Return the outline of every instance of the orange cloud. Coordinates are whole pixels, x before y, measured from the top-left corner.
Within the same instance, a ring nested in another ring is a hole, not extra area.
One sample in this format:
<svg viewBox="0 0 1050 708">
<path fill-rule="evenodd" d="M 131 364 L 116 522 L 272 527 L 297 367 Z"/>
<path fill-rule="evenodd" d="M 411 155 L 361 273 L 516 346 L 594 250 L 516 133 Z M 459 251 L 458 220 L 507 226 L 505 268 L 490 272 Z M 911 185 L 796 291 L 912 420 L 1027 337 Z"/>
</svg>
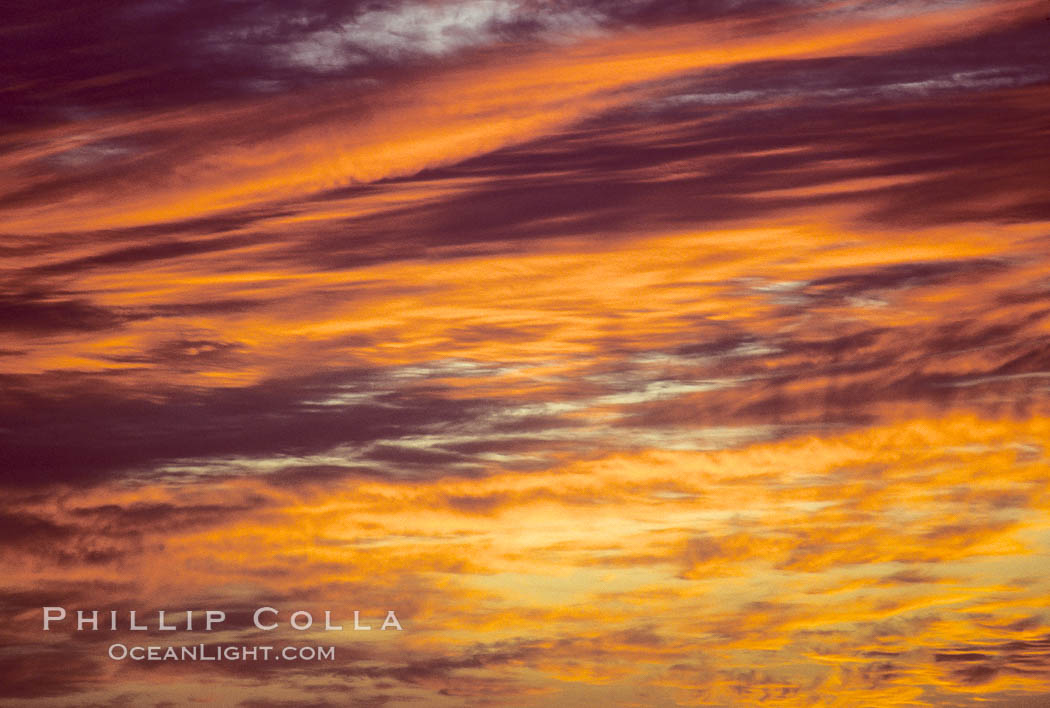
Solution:
<svg viewBox="0 0 1050 708">
<path fill-rule="evenodd" d="M 669 690 L 675 701 L 699 694 L 714 702 L 739 689 L 742 702 L 758 701 L 782 683 L 790 700 L 809 701 L 831 687 L 858 700 L 904 700 L 919 683 L 945 697 L 958 692 L 1038 691 L 1047 684 L 1010 658 L 999 658 L 984 678 L 932 658 L 959 643 L 999 642 L 1022 626 L 1034 638 L 1046 629 L 1036 617 L 1048 590 L 1033 563 L 1046 541 L 1044 459 L 1020 460 L 1008 450 L 1048 439 L 1050 420 L 994 421 L 964 418 L 920 420 L 835 437 L 798 439 L 718 452 L 656 451 L 577 463 L 546 473 L 505 472 L 478 479 L 446 479 L 414 484 L 360 480 L 293 492 L 248 478 L 198 489 L 104 489 L 22 502 L 22 523 L 55 527 L 55 547 L 68 555 L 23 562 L 39 549 L 7 547 L 16 586 L 38 587 L 79 578 L 85 589 L 80 604 L 107 604 L 100 588 L 122 586 L 160 608 L 186 602 L 300 603 L 335 608 L 340 620 L 362 607 L 375 616 L 395 606 L 408 628 L 395 645 L 368 644 L 386 662 L 407 646 L 417 655 L 434 649 L 528 642 L 532 648 L 513 658 L 450 664 L 410 684 L 424 690 L 472 694 L 492 682 L 512 680 L 547 700 L 565 683 Z M 995 495 L 943 496 L 956 485 L 979 489 L 1031 489 L 1005 506 Z M 876 668 L 893 662 L 865 657 L 909 651 L 907 669 Z M 32 633 L 40 609 L 25 608 L 20 626 Z M 763 677 L 750 673 L 755 652 L 764 652 Z M 72 547 L 61 539 L 62 528 L 78 542 Z M 837 593 L 826 592 L 829 580 L 841 583 Z"/>
</svg>

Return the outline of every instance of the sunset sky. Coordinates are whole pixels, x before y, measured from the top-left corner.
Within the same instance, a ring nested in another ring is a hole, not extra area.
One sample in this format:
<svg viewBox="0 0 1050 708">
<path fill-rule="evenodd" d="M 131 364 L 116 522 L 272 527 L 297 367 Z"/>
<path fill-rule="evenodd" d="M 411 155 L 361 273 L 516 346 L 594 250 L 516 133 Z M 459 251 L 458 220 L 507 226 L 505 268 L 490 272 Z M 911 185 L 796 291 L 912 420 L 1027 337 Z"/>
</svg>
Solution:
<svg viewBox="0 0 1050 708">
<path fill-rule="evenodd" d="M 1050 706 L 1050 2 L 1033 0 L 14 0 L 0 14 L 0 703 L 13 706 L 566 706 L 934 706 L 1010 708 Z M 336 646 L 335 661 L 134 662 L 106 655 L 111 644 Z M 77 631 L 73 620 L 42 630 L 44 606 L 146 615 L 150 631 Z M 159 631 L 155 613 L 213 609 L 229 615 L 217 631 Z M 330 612 L 346 631 L 291 630 L 287 617 L 294 611 Z M 263 606 L 279 608 L 279 630 L 256 630 L 250 615 Z M 393 609 L 404 630 L 375 631 Z M 350 631 L 355 610 L 374 631 Z"/>
</svg>

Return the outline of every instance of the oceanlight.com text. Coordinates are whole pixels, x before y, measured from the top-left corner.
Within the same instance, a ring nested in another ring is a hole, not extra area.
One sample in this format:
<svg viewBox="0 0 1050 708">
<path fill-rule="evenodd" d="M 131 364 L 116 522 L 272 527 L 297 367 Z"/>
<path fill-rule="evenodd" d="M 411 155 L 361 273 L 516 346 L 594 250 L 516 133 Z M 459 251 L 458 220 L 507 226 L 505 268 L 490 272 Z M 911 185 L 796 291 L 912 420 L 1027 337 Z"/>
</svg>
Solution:
<svg viewBox="0 0 1050 708">
<path fill-rule="evenodd" d="M 335 661 L 335 646 L 287 646 L 283 647 L 238 645 L 211 645 L 203 644 L 172 646 L 150 645 L 128 645 L 118 643 L 110 645 L 108 652 L 109 658 L 116 661 L 130 660 L 135 661 Z"/>
</svg>

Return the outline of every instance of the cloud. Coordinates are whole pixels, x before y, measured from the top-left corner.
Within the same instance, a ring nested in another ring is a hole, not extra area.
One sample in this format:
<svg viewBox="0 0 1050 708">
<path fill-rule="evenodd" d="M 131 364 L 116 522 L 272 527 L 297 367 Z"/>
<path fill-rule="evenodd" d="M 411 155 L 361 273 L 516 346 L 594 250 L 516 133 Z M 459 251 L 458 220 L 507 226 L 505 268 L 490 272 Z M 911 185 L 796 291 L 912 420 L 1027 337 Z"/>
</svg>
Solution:
<svg viewBox="0 0 1050 708">
<path fill-rule="evenodd" d="M 110 476 L 181 460 L 282 455 L 288 458 L 327 451 L 336 446 L 366 446 L 385 439 L 395 440 L 411 433 L 464 424 L 484 413 L 487 403 L 447 400 L 419 393 L 411 396 L 383 390 L 375 399 L 342 405 L 313 405 L 310 400 L 342 389 L 357 378 L 364 383 L 373 375 L 363 370 L 264 383 L 254 387 L 202 392 L 174 391 L 159 399 L 126 398 L 86 381 L 56 397 L 43 398 L 33 393 L 32 380 L 9 380 L 11 392 L 20 390 L 18 408 L 31 401 L 30 414 L 18 413 L 12 400 L 4 415 L 5 479 L 14 484 L 92 483 Z M 430 460 L 427 452 L 379 445 L 371 458 L 411 465 Z M 104 432 L 118 427 L 126 432 L 123 439 L 114 440 Z M 55 434 L 61 435 L 62 445 L 54 445 Z M 65 421 L 55 428 L 55 418 Z"/>
<path fill-rule="evenodd" d="M 1029 551 L 1023 543 L 1041 528 L 1046 482 L 1041 458 L 1019 463 L 1010 448 L 1045 438 L 1045 420 L 1018 423 L 962 419 L 913 421 L 826 438 L 799 438 L 717 452 L 651 451 L 567 463 L 562 469 L 410 480 L 364 475 L 322 475 L 303 488 L 249 476 L 167 485 L 115 482 L 21 493 L 10 501 L 6 518 L 19 520 L 5 545 L 13 569 L 4 603 L 19 620 L 7 629 L 16 643 L 38 632 L 39 601 L 70 607 L 224 607 L 230 627 L 210 642 L 260 642 L 250 630 L 252 607 L 330 609 L 345 625 L 356 608 L 372 618 L 393 607 L 407 629 L 395 638 L 363 643 L 351 635 L 323 635 L 343 656 L 338 664 L 301 665 L 294 674 L 270 665 L 233 663 L 204 667 L 218 676 L 267 678 L 268 687 L 351 683 L 360 697 L 394 696 L 392 702 L 446 696 L 553 696 L 567 680 L 579 686 L 626 686 L 709 697 L 817 695 L 833 682 L 861 702 L 913 685 L 936 685 L 939 697 L 979 688 L 1036 687 L 1044 624 L 1035 616 L 1046 582 L 1002 583 L 1000 563 L 1024 563 Z M 185 667 L 129 668 L 120 687 L 133 693 L 146 678 L 184 676 Z M 98 548 L 117 539 L 135 539 L 120 555 L 98 560 L 70 552 L 69 528 L 76 547 Z M 59 555 L 15 543 L 19 533 L 35 538 L 56 528 Z M 995 491 L 1027 488 L 1032 492 L 1005 509 L 992 502 Z M 38 595 L 49 579 L 73 573 L 83 580 Z M 89 652 L 112 640 L 108 634 L 75 638 Z M 756 649 L 770 658 L 759 671 L 750 657 Z M 945 494 L 961 484 L 976 491 L 971 496 Z M 266 636 L 267 643 L 290 639 L 285 632 Z M 963 647 L 952 639 L 961 633 L 974 639 Z M 796 681 L 800 664 L 814 678 Z"/>
<path fill-rule="evenodd" d="M 0 664 L 0 679 L 4 685 L 3 694 L 7 699 L 31 699 L 46 698 L 52 700 L 67 698 L 90 688 L 96 688 L 100 683 L 99 673 L 101 666 L 100 661 L 77 655 L 73 656 L 66 650 L 43 650 L 37 649 L 6 656 Z"/>
<path fill-rule="evenodd" d="M 1032 569 L 1046 547 L 1048 208 L 1042 184 L 1047 67 L 1044 12 L 1038 2 L 671 2 L 490 0 L 322 2 L 39 4 L 2 28 L 0 54 L 10 74 L 0 111 L 10 129 L 0 140 L 6 288 L 0 297 L 0 547 L 5 562 L 3 646 L 15 647 L 3 686 L 39 705 L 186 704 L 218 695 L 258 706 L 352 701 L 360 705 L 806 703 L 831 695 L 854 705 L 987 704 L 1046 695 L 1045 577 Z M 105 643 L 134 633 L 39 632 L 40 606 L 228 609 L 232 626 L 208 642 L 332 642 L 338 663 L 119 666 L 104 660 Z M 253 606 L 379 616 L 394 607 L 407 629 L 386 636 L 252 631 Z"/>
<path fill-rule="evenodd" d="M 586 6 L 574 7 L 566 3 L 545 6 L 513 0 L 455 1 L 440 3 L 406 2 L 366 9 L 333 28 L 319 29 L 281 48 L 292 65 L 324 70 L 343 69 L 356 64 L 367 64 L 379 60 L 393 61 L 428 55 L 440 57 L 470 48 L 491 46 L 525 31 L 547 38 L 581 38 L 596 32 L 604 18 L 597 10 Z"/>
<path fill-rule="evenodd" d="M 511 62 L 501 55 L 472 68 L 459 67 L 433 73 L 427 82 L 409 81 L 371 87 L 316 88 L 309 99 L 260 98 L 187 112 L 171 111 L 121 120 L 97 116 L 79 127 L 88 144 L 117 139 L 146 144 L 132 156 L 75 176 L 40 174 L 39 160 L 70 149 L 48 150 L 48 131 L 23 136 L 4 161 L 23 186 L 5 198 L 16 209 L 8 228 L 33 233 L 89 228 L 115 228 L 199 217 L 303 197 L 326 190 L 413 174 L 558 131 L 574 122 L 652 94 L 653 83 L 700 71 L 726 67 L 725 52 L 731 52 L 732 64 L 827 57 L 858 51 L 889 31 L 897 33 L 900 48 L 929 43 L 931 34 L 946 40 L 974 33 L 970 28 L 979 17 L 1015 24 L 995 14 L 995 7 L 976 6 L 951 13 L 919 13 L 906 23 L 859 15 L 848 20 L 855 28 L 816 17 L 802 42 L 796 26 L 778 27 L 768 36 L 734 29 L 732 21 L 645 30 L 623 37 L 598 38 L 588 50 L 565 48 L 551 58 L 532 51 Z M 119 211 L 98 200 L 98 193 L 120 194 Z M 459 5 L 445 3 L 420 12 L 454 12 Z M 710 44 L 696 45 L 697 32 L 710 38 Z M 469 11 L 464 22 L 485 22 Z M 413 118 L 421 105 L 425 114 Z M 628 75 L 619 68 L 634 67 Z"/>
<path fill-rule="evenodd" d="M 85 300 L 71 299 L 51 299 L 42 294 L 28 293 L 19 293 L 0 298 L 0 329 L 31 334 L 47 334 L 69 330 L 78 331 L 92 331 L 110 329 L 120 326 L 125 319 L 118 314 L 92 305 Z"/>
</svg>

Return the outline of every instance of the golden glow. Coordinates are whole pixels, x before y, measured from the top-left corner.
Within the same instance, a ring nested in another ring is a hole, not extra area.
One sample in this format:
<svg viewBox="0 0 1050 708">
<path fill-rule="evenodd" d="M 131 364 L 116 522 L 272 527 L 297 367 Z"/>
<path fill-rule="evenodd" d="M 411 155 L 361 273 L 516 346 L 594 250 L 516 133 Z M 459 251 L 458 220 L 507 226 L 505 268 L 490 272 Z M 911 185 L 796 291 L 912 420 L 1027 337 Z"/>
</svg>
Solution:
<svg viewBox="0 0 1050 708">
<path fill-rule="evenodd" d="M 1046 201 L 1047 78 L 1026 58 L 1043 3 L 992 0 L 942 3 L 788 3 L 718 19 L 648 18 L 551 37 L 491 20 L 491 43 L 444 55 L 389 56 L 360 70 L 313 66 L 296 83 L 278 55 L 252 56 L 288 86 L 241 86 L 225 101 L 101 101 L 88 111 L 92 93 L 151 72 L 71 78 L 40 118 L 0 137 L 0 268 L 0 541 L 11 665 L 0 677 L 32 706 L 157 701 L 253 706 L 319 703 L 407 706 L 851 706 L 1002 705 L 1049 696 L 1050 406 L 1050 266 Z M 75 609 L 227 609 L 232 621 L 223 630 L 174 642 L 336 644 L 338 662 L 321 666 L 130 664 L 105 660 L 108 643 L 139 641 L 137 632 L 40 632 L 40 606 L 52 603 Z M 358 609 L 374 627 L 394 608 L 405 632 L 254 631 L 245 618 L 259 606 L 332 612 L 347 627 Z M 284 50 L 275 28 L 243 31 L 256 53 Z M 1016 35 L 1016 64 L 977 60 Z M 316 39 L 307 17 L 285 27 Z"/>
<path fill-rule="evenodd" d="M 334 608 L 345 624 L 353 608 L 381 617 L 384 608 L 400 608 L 407 632 L 394 638 L 367 636 L 382 655 L 465 652 L 474 642 L 522 649 L 521 657 L 486 668 L 485 676 L 535 690 L 540 704 L 564 682 L 664 690 L 673 701 L 725 701 L 737 689 L 744 704 L 759 703 L 768 683 L 792 685 L 792 701 L 807 705 L 833 688 L 838 699 L 856 704 L 912 696 L 917 677 L 950 695 L 980 690 L 1050 690 L 1046 675 L 997 669 L 989 683 L 971 686 L 952 679 L 950 671 L 967 665 L 934 658 L 981 644 L 997 666 L 1010 666 L 1003 640 L 1040 636 L 1038 623 L 1028 633 L 1003 630 L 1040 611 L 1048 592 L 1035 539 L 1048 531 L 1045 458 L 1022 462 L 1004 450 L 1050 440 L 1050 418 L 1013 422 L 954 417 L 942 420 L 914 420 L 826 439 L 810 438 L 712 453 L 653 451 L 574 463 L 546 473 L 501 473 L 481 480 L 448 479 L 412 484 L 358 480 L 284 492 L 249 478 L 187 490 L 149 486 L 136 491 L 106 488 L 25 507 L 57 524 L 68 524 L 104 506 L 129 513 L 149 505 L 191 510 L 207 498 L 212 506 L 256 509 L 220 514 L 178 530 L 142 526 L 135 550 L 116 564 L 70 566 L 41 556 L 10 565 L 19 583 L 40 585 L 61 576 L 115 584 L 132 575 L 153 607 L 176 607 L 186 598 L 221 588 L 228 600 L 249 587 L 253 598 L 297 596 L 318 608 Z M 79 543 L 102 547 L 120 540 L 84 529 Z M 314 640 L 336 642 L 348 652 L 360 636 L 312 634 Z M 995 494 L 1010 489 L 1028 490 L 1026 497 L 1004 507 Z M 762 652 L 764 679 L 752 673 L 754 652 Z M 893 654 L 907 669 L 878 669 Z M 105 606 L 105 596 L 91 593 L 83 604 Z M 434 683 L 470 676 L 468 669 Z"/>
</svg>

